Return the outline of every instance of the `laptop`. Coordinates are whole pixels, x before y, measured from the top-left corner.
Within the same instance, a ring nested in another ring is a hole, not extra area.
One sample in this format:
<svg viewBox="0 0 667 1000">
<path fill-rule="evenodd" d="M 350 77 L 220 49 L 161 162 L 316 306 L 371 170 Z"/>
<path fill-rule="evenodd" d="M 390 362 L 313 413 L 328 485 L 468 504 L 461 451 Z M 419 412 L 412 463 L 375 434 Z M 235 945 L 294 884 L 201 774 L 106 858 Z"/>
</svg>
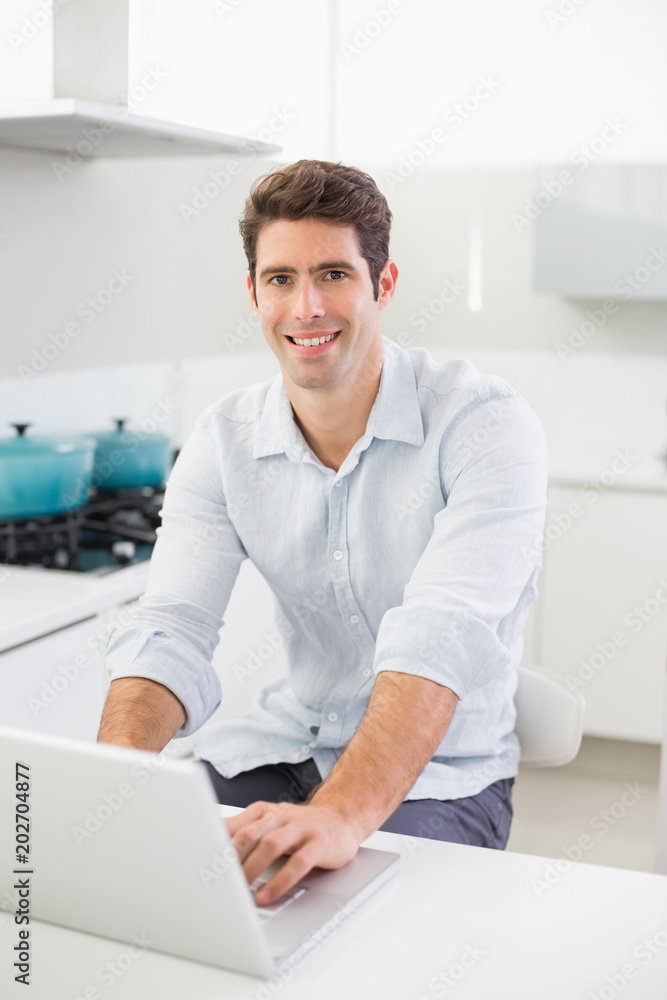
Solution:
<svg viewBox="0 0 667 1000">
<path fill-rule="evenodd" d="M 255 905 L 253 889 L 280 864 L 279 860 L 249 888 L 204 766 L 199 762 L 0 725 L 0 841 L 5 861 L 0 868 L 0 908 L 13 913 L 21 897 L 28 899 L 30 917 L 174 955 L 265 978 L 300 962 L 304 955 L 337 929 L 355 909 L 398 871 L 399 854 L 361 847 L 354 860 L 338 870 L 316 869 L 270 909 Z"/>
</svg>

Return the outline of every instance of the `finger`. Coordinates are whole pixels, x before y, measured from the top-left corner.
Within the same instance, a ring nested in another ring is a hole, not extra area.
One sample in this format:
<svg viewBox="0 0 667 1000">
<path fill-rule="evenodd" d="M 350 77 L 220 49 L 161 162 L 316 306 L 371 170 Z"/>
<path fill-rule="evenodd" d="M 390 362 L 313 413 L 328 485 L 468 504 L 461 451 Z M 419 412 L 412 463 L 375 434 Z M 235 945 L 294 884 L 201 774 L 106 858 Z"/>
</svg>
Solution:
<svg viewBox="0 0 667 1000">
<path fill-rule="evenodd" d="M 310 872 L 315 865 L 316 854 L 313 850 L 312 842 L 307 842 L 302 848 L 294 853 L 285 864 L 256 894 L 256 900 L 259 905 L 269 905 L 294 886 Z"/>
<path fill-rule="evenodd" d="M 272 804 L 258 800 L 235 815 L 224 819 L 226 825 L 229 832 L 232 837 L 241 829 L 258 818 L 266 808 Z"/>
<path fill-rule="evenodd" d="M 250 885 L 260 875 L 275 861 L 285 855 L 293 853 L 303 845 L 305 838 L 304 831 L 295 824 L 289 824 L 272 830 L 266 834 L 257 844 L 254 850 L 248 854 L 243 862 L 243 870 Z"/>
<path fill-rule="evenodd" d="M 260 817 L 249 823 L 240 830 L 233 836 L 232 841 L 240 858 L 244 862 L 266 835 L 288 823 L 290 817 L 270 806 Z"/>
</svg>

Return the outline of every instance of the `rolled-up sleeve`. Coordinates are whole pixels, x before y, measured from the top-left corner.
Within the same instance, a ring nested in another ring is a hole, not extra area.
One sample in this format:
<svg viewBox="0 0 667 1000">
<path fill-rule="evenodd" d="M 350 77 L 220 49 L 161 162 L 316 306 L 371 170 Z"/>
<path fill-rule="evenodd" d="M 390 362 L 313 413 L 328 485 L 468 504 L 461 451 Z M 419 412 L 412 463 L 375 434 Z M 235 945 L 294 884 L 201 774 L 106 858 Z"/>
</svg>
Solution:
<svg viewBox="0 0 667 1000">
<path fill-rule="evenodd" d="M 167 485 L 157 541 L 152 556 L 146 593 L 135 608 L 109 630 L 104 656 L 111 681 L 121 677 L 143 677 L 162 683 L 180 699 L 186 711 L 186 722 L 177 735 L 186 737 L 198 729 L 219 706 L 221 698 L 220 683 L 211 663 L 229 597 L 246 552 L 230 520 L 225 499 L 219 437 L 216 433 L 215 417 L 207 413 L 201 417 L 175 463 Z"/>
<path fill-rule="evenodd" d="M 414 674 L 447 686 L 462 698 L 499 676 L 512 659 L 512 653 L 502 641 L 523 593 L 535 586 L 541 565 L 542 543 L 547 495 L 547 450 L 544 432 L 534 412 L 518 393 L 473 398 L 443 432 L 439 456 L 439 472 L 445 506 L 434 515 L 432 534 L 404 590 L 402 604 L 385 612 L 377 636 L 374 673 L 389 670 Z"/>
</svg>

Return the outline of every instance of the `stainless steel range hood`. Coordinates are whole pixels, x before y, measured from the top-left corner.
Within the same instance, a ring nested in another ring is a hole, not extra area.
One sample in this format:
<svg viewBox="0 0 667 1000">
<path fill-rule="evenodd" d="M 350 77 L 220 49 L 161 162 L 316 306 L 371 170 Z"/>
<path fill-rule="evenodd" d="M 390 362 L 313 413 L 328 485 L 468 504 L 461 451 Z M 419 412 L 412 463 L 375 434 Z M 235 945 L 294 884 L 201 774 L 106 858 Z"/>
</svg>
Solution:
<svg viewBox="0 0 667 1000">
<path fill-rule="evenodd" d="M 126 103 L 131 89 L 128 77 L 129 0 L 68 0 L 53 17 L 53 72 L 49 98 L 44 100 L 24 100 L 0 103 L 0 146 L 68 153 L 76 152 L 86 157 L 206 154 L 254 152 L 267 154 L 280 151 L 281 146 L 134 114 Z"/>
<path fill-rule="evenodd" d="M 125 109 L 93 101 L 68 98 L 58 98 L 50 100 L 0 104 L 0 147 L 14 147 L 92 156 L 180 155 L 225 152 L 238 153 L 252 151 L 267 153 L 280 151 L 280 146 L 136 115 Z"/>
</svg>

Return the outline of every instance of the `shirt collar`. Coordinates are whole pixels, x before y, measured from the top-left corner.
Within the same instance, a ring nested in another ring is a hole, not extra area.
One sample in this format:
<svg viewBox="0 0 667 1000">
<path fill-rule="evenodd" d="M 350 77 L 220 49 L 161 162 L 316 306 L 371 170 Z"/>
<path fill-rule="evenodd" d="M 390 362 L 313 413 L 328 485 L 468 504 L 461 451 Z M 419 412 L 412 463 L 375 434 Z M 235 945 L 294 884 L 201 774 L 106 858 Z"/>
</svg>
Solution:
<svg viewBox="0 0 667 1000">
<path fill-rule="evenodd" d="M 424 440 L 423 422 L 418 398 L 414 368 L 409 354 L 393 341 L 383 336 L 384 358 L 379 390 L 373 409 L 373 426 L 366 429 L 372 431 L 372 436 L 382 439 L 399 441 L 422 447 Z M 256 429 L 253 459 L 284 452 L 293 461 L 300 461 L 306 449 L 305 441 L 295 422 L 292 408 L 280 371 L 271 381 L 265 399 L 264 406 Z"/>
</svg>

